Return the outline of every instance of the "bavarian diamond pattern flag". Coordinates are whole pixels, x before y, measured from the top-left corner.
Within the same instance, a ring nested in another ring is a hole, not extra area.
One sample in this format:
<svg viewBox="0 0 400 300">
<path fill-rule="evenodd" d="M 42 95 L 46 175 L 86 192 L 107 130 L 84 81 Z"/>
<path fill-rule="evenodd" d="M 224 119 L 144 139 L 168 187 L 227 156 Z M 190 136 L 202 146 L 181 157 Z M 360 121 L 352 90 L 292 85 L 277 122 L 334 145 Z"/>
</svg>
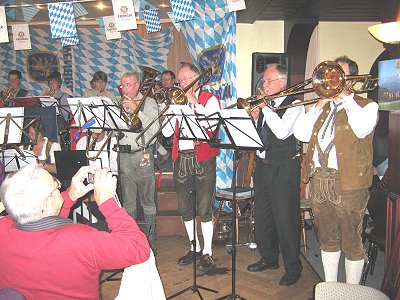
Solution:
<svg viewBox="0 0 400 300">
<path fill-rule="evenodd" d="M 72 37 L 62 38 L 61 41 L 62 46 L 69 46 L 78 45 L 79 43 L 79 38 L 77 35 L 76 37 Z"/>
<path fill-rule="evenodd" d="M 189 0 L 170 0 L 172 7 L 173 15 L 176 22 L 184 21 L 193 20 L 195 16 L 195 13 L 193 5 L 193 1 Z"/>
<path fill-rule="evenodd" d="M 151 33 L 161 31 L 161 25 L 160 20 L 158 16 L 158 9 L 152 10 L 148 9 L 150 10 L 145 10 L 143 11 L 145 23 L 147 31 L 147 33 Z"/>
<path fill-rule="evenodd" d="M 77 36 L 77 32 L 74 13 L 73 7 L 73 3 L 56 3 L 54 4 L 48 4 L 48 11 L 50 23 L 50 27 L 53 39 L 68 37 L 73 37 Z"/>
</svg>

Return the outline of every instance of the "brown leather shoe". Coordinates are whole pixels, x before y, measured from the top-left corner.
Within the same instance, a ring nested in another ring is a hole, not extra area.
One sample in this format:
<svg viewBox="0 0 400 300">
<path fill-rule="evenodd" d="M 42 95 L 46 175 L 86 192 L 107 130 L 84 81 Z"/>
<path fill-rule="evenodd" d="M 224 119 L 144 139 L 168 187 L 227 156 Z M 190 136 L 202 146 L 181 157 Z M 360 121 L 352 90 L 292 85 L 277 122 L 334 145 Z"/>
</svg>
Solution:
<svg viewBox="0 0 400 300">
<path fill-rule="evenodd" d="M 193 261 L 193 257 L 194 251 L 189 250 L 187 254 L 179 258 L 177 262 L 180 265 L 187 265 L 192 263 Z M 196 259 L 200 258 L 202 256 L 202 252 L 201 250 L 198 252 L 196 252 Z"/>
</svg>

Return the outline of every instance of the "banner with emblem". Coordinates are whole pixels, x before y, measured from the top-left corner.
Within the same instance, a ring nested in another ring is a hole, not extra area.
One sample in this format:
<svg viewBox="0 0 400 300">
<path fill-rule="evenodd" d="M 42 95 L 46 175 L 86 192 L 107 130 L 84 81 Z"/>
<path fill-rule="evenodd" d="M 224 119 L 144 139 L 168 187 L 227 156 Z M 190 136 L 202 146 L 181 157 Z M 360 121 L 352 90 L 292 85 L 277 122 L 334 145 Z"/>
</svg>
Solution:
<svg viewBox="0 0 400 300">
<path fill-rule="evenodd" d="M 103 19 L 104 28 L 107 40 L 119 39 L 121 38 L 121 34 L 117 29 L 115 23 L 115 17 L 113 16 L 104 16 Z"/>
<path fill-rule="evenodd" d="M 137 25 L 134 7 L 133 1 L 131 0 L 112 0 L 113 9 L 114 13 L 116 27 L 118 31 L 122 31 L 134 29 L 137 29 Z"/>
<path fill-rule="evenodd" d="M 12 32 L 13 36 L 14 48 L 16 50 L 28 50 L 32 48 L 31 43 L 29 28 L 28 24 L 18 24 L 16 25 L 12 25 Z"/>
<path fill-rule="evenodd" d="M 7 73 L 13 69 L 22 71 L 22 86 L 31 92 L 33 96 L 39 96 L 48 87 L 47 78 L 51 72 L 58 71 L 62 74 L 63 84 L 62 89 L 70 89 L 75 96 L 82 96 L 85 91 L 90 88 L 90 82 L 95 72 L 101 68 L 108 76 L 108 83 L 107 88 L 118 95 L 117 86 L 119 84 L 121 75 L 125 72 L 134 70 L 140 72 L 139 66 L 144 65 L 160 70 L 166 69 L 172 33 L 171 27 L 149 39 L 145 39 L 140 37 L 132 31 L 120 33 L 122 39 L 107 40 L 102 28 L 83 28 L 78 30 L 79 39 L 71 40 L 65 40 L 65 42 L 79 42 L 78 45 L 62 47 L 61 42 L 56 42 L 52 39 L 50 29 L 44 29 L 30 28 L 30 34 L 32 49 L 27 51 L 15 51 L 12 43 L 6 43 L 0 44 L 0 60 L 2 64 L 0 71 L 0 90 L 7 87 Z"/>
<path fill-rule="evenodd" d="M 5 10 L 5 6 L 0 6 L 0 43 L 5 43 L 9 42 L 7 24 Z"/>
<path fill-rule="evenodd" d="M 195 19 L 180 23 L 188 48 L 193 59 L 202 70 L 211 67 L 213 71 L 213 75 L 206 87 L 211 92 L 219 97 L 221 101 L 221 106 L 224 107 L 236 102 L 237 95 L 236 88 L 236 14 L 229 11 L 225 0 L 200 0 L 195 2 Z M 233 172 L 233 150 L 221 150 L 217 160 L 217 189 L 231 187 Z M 225 142 L 227 138 L 224 130 L 219 130 L 219 138 Z M 230 211 L 231 209 L 225 204 L 223 209 Z"/>
</svg>

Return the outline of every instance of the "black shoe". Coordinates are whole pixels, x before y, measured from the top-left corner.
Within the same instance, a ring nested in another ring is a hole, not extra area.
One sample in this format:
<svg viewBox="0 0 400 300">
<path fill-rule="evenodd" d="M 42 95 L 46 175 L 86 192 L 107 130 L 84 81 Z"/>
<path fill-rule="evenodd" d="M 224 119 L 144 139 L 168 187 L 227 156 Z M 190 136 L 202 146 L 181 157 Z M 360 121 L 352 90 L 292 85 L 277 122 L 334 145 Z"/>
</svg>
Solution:
<svg viewBox="0 0 400 300">
<path fill-rule="evenodd" d="M 279 283 L 281 285 L 285 286 L 289 286 L 294 284 L 298 281 L 301 276 L 301 273 L 296 274 L 290 273 L 285 273 L 285 274 L 281 279 Z"/>
<path fill-rule="evenodd" d="M 214 266 L 215 265 L 213 259 L 209 254 L 206 254 L 202 256 L 197 264 L 197 270 L 203 273 L 206 273 L 211 270 Z"/>
<path fill-rule="evenodd" d="M 276 262 L 269 262 L 262 259 L 257 262 L 248 266 L 247 269 L 248 271 L 253 272 L 260 272 L 269 269 L 279 269 L 279 264 Z"/>
<path fill-rule="evenodd" d="M 187 254 L 178 259 L 177 263 L 180 265 L 187 265 L 192 263 L 193 261 L 193 256 L 194 252 L 190 250 Z M 196 252 L 196 258 L 198 258 L 202 256 L 202 252 L 201 250 L 198 252 Z"/>
</svg>

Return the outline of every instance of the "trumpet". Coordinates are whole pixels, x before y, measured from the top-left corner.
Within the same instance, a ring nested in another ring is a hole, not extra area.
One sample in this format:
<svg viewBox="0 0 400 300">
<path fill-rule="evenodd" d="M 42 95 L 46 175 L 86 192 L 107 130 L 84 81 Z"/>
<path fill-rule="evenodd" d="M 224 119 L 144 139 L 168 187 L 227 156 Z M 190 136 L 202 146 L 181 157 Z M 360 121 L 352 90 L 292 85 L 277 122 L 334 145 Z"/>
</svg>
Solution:
<svg viewBox="0 0 400 300">
<path fill-rule="evenodd" d="M 2 96 L 1 102 L 3 102 L 3 104 L 7 102 L 14 102 L 14 93 L 15 89 L 10 88 L 8 89 L 3 91 Z"/>
<path fill-rule="evenodd" d="M 264 96 L 252 96 L 248 98 L 238 98 L 237 103 L 230 106 L 228 108 L 236 107 L 245 109 L 249 113 L 260 106 L 265 105 L 275 111 L 303 105 L 315 103 L 322 99 L 328 99 L 337 97 L 343 90 L 347 90 L 348 92 L 358 94 L 368 92 L 374 90 L 377 86 L 378 78 L 373 78 L 370 74 L 360 75 L 352 75 L 346 76 L 343 70 L 339 64 L 333 61 L 324 61 L 317 65 L 317 66 L 314 70 L 311 78 L 275 94 Z M 308 93 L 310 92 L 314 92 L 320 97 L 294 103 L 284 106 L 280 106 L 275 108 L 270 105 L 271 101 L 280 97 Z M 305 87 L 311 84 L 310 88 Z"/>
</svg>

